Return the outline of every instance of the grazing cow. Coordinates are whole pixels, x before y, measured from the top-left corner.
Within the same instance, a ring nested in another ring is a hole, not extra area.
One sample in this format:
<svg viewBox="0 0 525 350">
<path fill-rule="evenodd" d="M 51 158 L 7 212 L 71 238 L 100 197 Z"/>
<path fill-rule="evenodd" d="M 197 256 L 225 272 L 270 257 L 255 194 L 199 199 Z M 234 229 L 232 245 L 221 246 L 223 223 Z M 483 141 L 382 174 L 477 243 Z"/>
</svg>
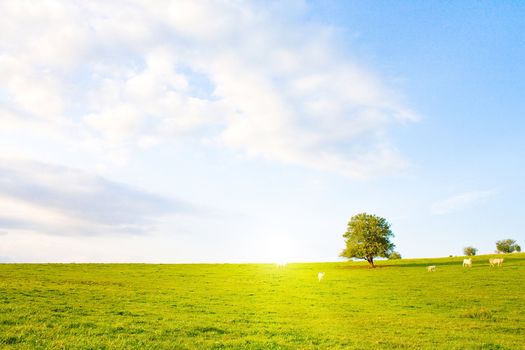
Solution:
<svg viewBox="0 0 525 350">
<path fill-rule="evenodd" d="M 463 262 L 463 267 L 472 267 L 472 258 L 467 258 L 469 259 L 464 259 Z"/>
<path fill-rule="evenodd" d="M 435 270 L 436 266 L 434 265 L 430 266 L 428 266 L 427 269 L 428 272 L 435 272 Z"/>
<path fill-rule="evenodd" d="M 318 275 L 318 281 L 321 282 L 324 277 L 325 273 L 323 272 L 319 272 Z"/>
<path fill-rule="evenodd" d="M 490 258 L 489 261 L 489 263 L 491 267 L 498 266 L 502 266 L 502 264 L 504 260 L 503 258 Z"/>
</svg>

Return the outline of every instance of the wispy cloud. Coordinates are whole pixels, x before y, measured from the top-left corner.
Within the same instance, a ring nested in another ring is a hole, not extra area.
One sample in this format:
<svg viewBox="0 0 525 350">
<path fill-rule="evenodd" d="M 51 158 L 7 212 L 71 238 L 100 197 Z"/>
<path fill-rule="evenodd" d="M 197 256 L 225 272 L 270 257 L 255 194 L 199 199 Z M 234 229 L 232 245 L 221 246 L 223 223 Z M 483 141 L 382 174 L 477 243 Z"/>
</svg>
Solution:
<svg viewBox="0 0 525 350">
<path fill-rule="evenodd" d="M 436 215 L 441 215 L 450 213 L 462 210 L 476 205 L 482 203 L 486 201 L 491 197 L 492 197 L 498 193 L 492 190 L 487 190 L 485 191 L 472 191 L 460 193 L 434 203 L 431 208 L 431 212 Z"/>
<path fill-rule="evenodd" d="M 80 3 L 65 1 L 43 1 L 36 3 L 21 1 L 5 1 L 0 4 L 4 19 L 0 22 L 0 82 L 5 99 L 0 114 L 9 119 L 10 132 L 23 132 L 27 123 L 33 123 L 45 139 L 54 133 L 72 135 L 61 140 L 111 163 L 124 162 L 136 149 L 174 142 L 186 137 L 210 140 L 207 144 L 227 147 L 250 156 L 358 177 L 387 174 L 405 169 L 409 163 L 390 141 L 387 130 L 395 124 L 418 120 L 416 116 L 377 74 L 359 65 L 341 50 L 337 32 L 327 26 L 304 23 L 300 17 L 308 11 L 308 6 L 300 1 L 282 4 L 181 0 L 152 5 L 149 1 L 95 1 Z"/>
<path fill-rule="evenodd" d="M 23 230 L 58 235 L 93 235 L 119 233 L 128 234 L 142 234 L 154 229 L 159 219 L 165 216 L 191 211 L 191 206 L 183 202 L 144 192 L 137 189 L 77 170 L 48 164 L 24 161 L 12 161 L 0 160 L 0 204 L 2 208 L 0 215 L 0 231 Z"/>
</svg>

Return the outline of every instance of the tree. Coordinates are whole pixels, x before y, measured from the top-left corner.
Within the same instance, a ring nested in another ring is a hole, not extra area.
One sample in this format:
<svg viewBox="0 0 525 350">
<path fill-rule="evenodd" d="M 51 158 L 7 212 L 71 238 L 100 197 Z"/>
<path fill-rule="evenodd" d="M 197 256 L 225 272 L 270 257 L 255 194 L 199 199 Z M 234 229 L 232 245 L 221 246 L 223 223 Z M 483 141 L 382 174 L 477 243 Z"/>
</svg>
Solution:
<svg viewBox="0 0 525 350">
<path fill-rule="evenodd" d="M 478 249 L 471 246 L 470 246 L 463 248 L 464 254 L 464 255 L 469 256 L 475 256 L 477 253 Z"/>
<path fill-rule="evenodd" d="M 521 251 L 521 247 L 517 244 L 515 240 L 509 239 L 504 239 L 506 240 L 501 240 L 496 242 L 496 247 L 498 252 L 509 253 L 511 253 L 515 251 Z"/>
<path fill-rule="evenodd" d="M 389 240 L 394 236 L 386 219 L 375 215 L 371 215 L 363 213 L 352 216 L 348 224 L 347 231 L 342 235 L 345 239 L 346 248 L 341 252 L 340 256 L 348 258 L 355 258 L 367 260 L 371 267 L 375 267 L 373 260 L 376 257 L 382 257 L 386 258 L 391 255 L 395 245 Z"/>
<path fill-rule="evenodd" d="M 389 260 L 393 260 L 402 259 L 402 258 L 399 252 L 394 252 L 396 251 L 392 252 L 388 258 Z"/>
</svg>

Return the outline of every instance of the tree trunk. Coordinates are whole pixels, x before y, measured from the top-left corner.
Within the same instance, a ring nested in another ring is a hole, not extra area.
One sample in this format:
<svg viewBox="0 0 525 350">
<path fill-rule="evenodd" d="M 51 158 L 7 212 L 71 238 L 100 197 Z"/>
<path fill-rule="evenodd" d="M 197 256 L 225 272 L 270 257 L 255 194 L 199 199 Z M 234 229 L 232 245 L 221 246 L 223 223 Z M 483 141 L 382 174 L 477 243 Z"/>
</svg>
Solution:
<svg viewBox="0 0 525 350">
<path fill-rule="evenodd" d="M 374 262 L 373 261 L 373 257 L 370 257 L 366 259 L 370 265 L 371 268 L 375 268 Z"/>
</svg>

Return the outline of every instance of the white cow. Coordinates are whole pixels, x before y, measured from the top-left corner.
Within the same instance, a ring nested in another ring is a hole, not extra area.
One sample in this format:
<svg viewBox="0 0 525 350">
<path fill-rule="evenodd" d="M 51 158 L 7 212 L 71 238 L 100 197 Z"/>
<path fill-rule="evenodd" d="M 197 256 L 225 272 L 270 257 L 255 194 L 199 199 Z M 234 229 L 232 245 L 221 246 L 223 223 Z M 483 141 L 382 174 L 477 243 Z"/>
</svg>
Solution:
<svg viewBox="0 0 525 350">
<path fill-rule="evenodd" d="M 502 264 L 504 260 L 503 258 L 490 258 L 489 261 L 491 267 L 498 266 L 502 266 Z"/>
<path fill-rule="evenodd" d="M 324 277 L 325 273 L 323 272 L 319 272 L 318 275 L 318 281 L 321 282 Z"/>
<path fill-rule="evenodd" d="M 472 258 L 467 258 L 469 259 L 464 259 L 463 262 L 463 267 L 472 267 Z"/>
<path fill-rule="evenodd" d="M 432 266 L 428 266 L 427 269 L 428 272 L 435 272 L 436 266 L 434 265 L 430 265 Z"/>
</svg>

